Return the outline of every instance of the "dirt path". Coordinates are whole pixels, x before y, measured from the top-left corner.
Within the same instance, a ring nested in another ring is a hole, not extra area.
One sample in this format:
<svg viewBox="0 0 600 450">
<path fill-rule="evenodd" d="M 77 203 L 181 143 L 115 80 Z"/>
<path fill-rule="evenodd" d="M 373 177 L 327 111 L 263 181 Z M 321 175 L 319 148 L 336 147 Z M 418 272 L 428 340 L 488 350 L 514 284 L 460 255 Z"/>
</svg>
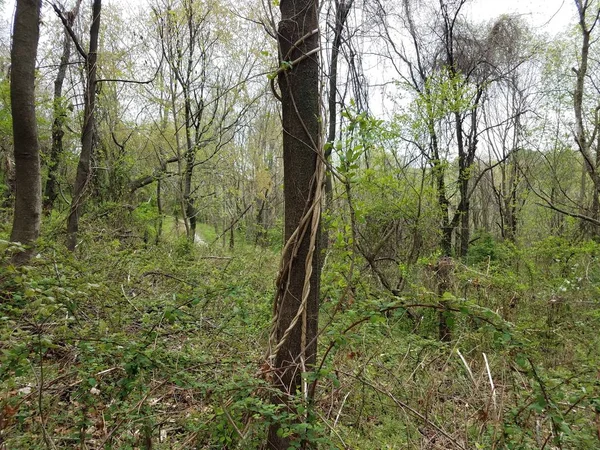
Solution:
<svg viewBox="0 0 600 450">
<path fill-rule="evenodd" d="M 199 235 L 196 231 L 195 236 L 194 243 L 198 246 L 204 247 L 208 246 L 208 243 L 203 239 L 201 235 Z M 185 227 L 185 223 L 182 219 L 178 219 L 176 223 L 176 229 L 178 232 L 181 228 L 184 233 L 185 233 L 186 229 Z"/>
</svg>

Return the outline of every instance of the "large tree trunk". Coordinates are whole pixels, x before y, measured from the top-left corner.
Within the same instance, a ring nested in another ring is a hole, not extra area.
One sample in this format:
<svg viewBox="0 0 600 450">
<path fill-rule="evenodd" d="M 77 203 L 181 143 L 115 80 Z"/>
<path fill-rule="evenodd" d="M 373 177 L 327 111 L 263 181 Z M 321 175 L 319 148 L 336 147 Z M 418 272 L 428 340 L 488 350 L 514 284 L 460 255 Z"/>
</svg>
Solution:
<svg viewBox="0 0 600 450">
<path fill-rule="evenodd" d="M 86 60 L 87 82 L 86 86 L 84 112 L 84 121 L 81 142 L 81 150 L 73 193 L 71 207 L 67 227 L 67 248 L 72 251 L 75 249 L 79 224 L 79 219 L 82 209 L 84 196 L 92 175 L 92 168 L 91 164 L 93 155 L 94 139 L 95 112 L 96 90 L 97 56 L 100 26 L 101 0 L 94 0 L 92 18 L 92 24 L 90 30 L 90 45 Z"/>
<path fill-rule="evenodd" d="M 286 246 L 283 253 L 281 270 L 278 281 L 278 293 L 274 307 L 274 330 L 271 339 L 270 359 L 273 366 L 273 381 L 280 394 L 273 399 L 276 404 L 284 405 L 287 411 L 293 415 L 298 413 L 294 405 L 294 400 L 310 401 L 308 388 L 302 379 L 302 374 L 311 371 L 316 359 L 316 339 L 317 335 L 319 282 L 318 243 L 321 197 L 324 169 L 321 157 L 319 95 L 319 62 L 317 50 L 319 43 L 317 9 L 317 0 L 282 0 L 280 5 L 281 13 L 278 35 L 281 62 L 294 62 L 291 68 L 283 65 L 278 77 L 282 100 L 284 167 L 285 226 Z M 276 423 L 270 426 L 266 448 L 274 450 L 287 450 L 293 441 L 299 443 L 303 449 L 306 445 L 299 436 L 280 436 L 278 432 L 280 425 Z M 296 417 L 299 422 L 307 418 Z"/>
<path fill-rule="evenodd" d="M 12 109 L 16 179 L 16 198 L 11 241 L 29 245 L 39 237 L 41 217 L 41 182 L 40 155 L 35 108 L 35 66 L 39 35 L 39 24 L 41 0 L 18 0 L 16 6 L 15 22 L 11 55 L 11 86 L 10 90 Z M 16 255 L 12 262 L 19 264 L 25 263 L 33 251 L 30 247 L 26 252 Z"/>
</svg>

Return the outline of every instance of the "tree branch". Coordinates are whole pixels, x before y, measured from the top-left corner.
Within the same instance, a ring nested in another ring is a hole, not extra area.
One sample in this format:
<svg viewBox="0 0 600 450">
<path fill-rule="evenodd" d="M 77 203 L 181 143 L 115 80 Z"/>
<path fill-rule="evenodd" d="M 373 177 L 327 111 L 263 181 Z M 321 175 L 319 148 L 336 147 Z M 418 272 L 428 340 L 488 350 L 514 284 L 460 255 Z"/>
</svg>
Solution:
<svg viewBox="0 0 600 450">
<path fill-rule="evenodd" d="M 75 33 L 70 25 L 68 20 L 63 14 L 60 8 L 54 3 L 51 4 L 55 12 L 60 19 L 64 26 L 67 32 L 71 38 L 76 48 L 82 57 L 87 60 L 88 58 L 88 53 L 84 50 L 79 41 Z"/>
</svg>

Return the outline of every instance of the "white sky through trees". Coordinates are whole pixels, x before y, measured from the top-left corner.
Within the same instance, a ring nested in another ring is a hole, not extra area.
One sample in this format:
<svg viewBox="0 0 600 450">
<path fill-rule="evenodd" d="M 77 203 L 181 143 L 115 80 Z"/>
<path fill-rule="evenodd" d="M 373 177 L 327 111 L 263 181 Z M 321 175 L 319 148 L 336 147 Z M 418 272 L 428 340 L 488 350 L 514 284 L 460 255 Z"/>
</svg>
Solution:
<svg viewBox="0 0 600 450">
<path fill-rule="evenodd" d="M 525 19 L 538 31 L 552 33 L 556 33 L 564 30 L 569 24 L 574 22 L 576 9 L 574 0 L 474 0 L 466 5 L 466 11 L 470 13 L 470 18 L 476 21 L 488 20 L 503 14 L 515 14 L 520 15 Z"/>
<path fill-rule="evenodd" d="M 487 22 L 503 14 L 518 15 L 530 24 L 534 33 L 548 36 L 549 39 L 575 25 L 576 8 L 574 0 L 471 0 L 464 6 L 463 11 L 466 17 L 475 24 Z M 390 95 L 393 94 L 393 89 L 386 86 L 389 81 L 387 64 L 381 60 L 366 57 L 364 61 L 364 69 L 371 86 L 369 94 L 369 104 L 371 112 L 378 116 L 384 116 L 393 111 L 393 105 L 389 104 Z M 0 40 L 5 48 L 9 48 L 9 32 L 12 28 L 12 21 L 14 14 L 15 0 L 4 0 L 1 10 Z M 104 8 L 114 5 L 122 6 L 125 10 L 148 9 L 153 0 L 103 0 Z M 42 18 L 55 15 L 50 6 L 51 0 L 44 0 Z M 63 0 L 60 2 L 70 8 L 75 0 Z M 240 5 L 244 0 L 231 5 Z M 40 39 L 44 40 L 44 29 Z M 329 0 L 319 0 L 324 2 Z"/>
<path fill-rule="evenodd" d="M 520 14 L 539 30 L 554 33 L 561 31 L 575 18 L 575 7 L 574 0 L 473 0 L 466 5 L 466 10 L 474 21 L 485 21 L 503 14 Z M 2 17 L 6 20 L 13 21 L 15 0 L 5 0 L 2 11 Z M 148 5 L 149 0 L 108 0 L 106 4 Z M 49 14 L 47 2 L 44 1 L 44 7 Z"/>
</svg>

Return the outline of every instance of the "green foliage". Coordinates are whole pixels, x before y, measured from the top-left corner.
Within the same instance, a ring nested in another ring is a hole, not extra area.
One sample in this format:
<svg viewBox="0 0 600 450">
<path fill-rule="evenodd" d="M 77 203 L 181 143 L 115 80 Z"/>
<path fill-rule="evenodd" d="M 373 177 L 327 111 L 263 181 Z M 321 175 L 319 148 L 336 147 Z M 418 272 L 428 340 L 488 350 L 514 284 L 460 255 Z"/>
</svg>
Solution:
<svg viewBox="0 0 600 450">
<path fill-rule="evenodd" d="M 351 185 L 359 233 L 354 234 L 346 216 L 333 212 L 327 219 L 332 232 L 323 278 L 318 372 L 304 374 L 307 384 L 317 383 L 316 396 L 308 405 L 300 394 L 290 398 L 295 408 L 286 409 L 272 405 L 273 387 L 260 373 L 268 334 L 278 254 L 243 244 L 231 255 L 217 248 L 191 247 L 182 234 L 178 240 L 173 219 L 165 221 L 164 241 L 158 246 L 136 239 L 157 219 L 151 201 L 132 210 L 108 203 L 89 212 L 77 259 L 44 239 L 30 265 L 17 269 L 4 264 L 0 277 L 0 409 L 9 415 L 2 435 L 9 449 L 44 448 L 44 428 L 56 446 L 103 445 L 107 448 L 139 448 L 148 439 L 159 449 L 175 445 L 259 448 L 270 424 L 278 424 L 282 434 L 292 437 L 293 449 L 305 441 L 319 448 L 379 448 L 383 445 L 421 445 L 435 435 L 450 449 L 453 442 L 470 442 L 473 448 L 538 448 L 540 440 L 568 448 L 596 448 L 594 416 L 600 404 L 596 375 L 600 345 L 597 336 L 600 320 L 594 299 L 599 292 L 598 243 L 585 240 L 576 245 L 565 238 L 550 237 L 527 247 L 500 242 L 484 232 L 476 236 L 465 264 L 457 262 L 446 293 L 438 297 L 434 267 L 440 255 L 431 251 L 409 265 L 405 256 L 396 256 L 402 264 L 381 265 L 381 275 L 405 280 L 399 296 L 382 286 L 352 242 L 357 235 L 363 249 L 380 239 L 382 229 L 397 221 L 403 227 L 417 219 L 418 204 L 410 196 L 402 197 L 410 181 L 390 175 L 375 164 L 368 171 L 359 167 Z M 437 340 L 440 302 L 453 311 L 455 339 L 451 346 Z M 1 246 L 4 263 L 18 247 L 5 242 Z M 53 237 L 60 216 L 47 219 L 46 231 Z M 201 223 L 198 230 L 209 239 L 215 236 L 213 228 Z M 379 249 L 393 256 L 398 243 Z"/>
<path fill-rule="evenodd" d="M 177 259 L 175 246 L 170 243 L 141 252 L 132 249 L 131 244 L 107 246 L 102 240 L 85 239 L 87 248 L 77 261 L 57 248 L 41 245 L 40 256 L 19 270 L 5 265 L 0 273 L 0 393 L 0 409 L 8 415 L 2 431 L 3 442 L 11 449 L 44 447 L 44 432 L 59 446 L 97 445 L 102 441 L 107 448 L 138 448 L 146 436 L 156 443 L 157 448 L 194 437 L 191 442 L 230 446 L 241 439 L 234 427 L 244 428 L 249 415 L 257 416 L 248 427 L 244 443 L 253 449 L 263 437 L 264 425 L 258 418 L 272 414 L 263 382 L 254 375 L 262 352 L 255 339 L 270 321 L 271 280 L 260 276 L 249 276 L 245 267 L 256 257 L 263 267 L 276 267 L 272 253 L 246 254 L 212 260 Z M 1 250 L 5 261 L 16 248 L 5 243 Z M 118 208 L 103 218 L 105 226 L 121 213 Z M 172 424 L 166 432 L 160 430 L 165 419 Z M 144 209 L 140 209 L 135 220 L 144 219 Z M 223 279 L 223 269 L 232 276 Z M 45 425 L 40 424 L 38 417 L 44 417 Z"/>
<path fill-rule="evenodd" d="M 489 233 L 481 232 L 474 235 L 468 250 L 467 261 L 471 264 L 475 265 L 486 262 L 496 261 L 503 256 L 503 252 L 502 245 L 496 241 L 494 237 Z"/>
<path fill-rule="evenodd" d="M 7 76 L 0 81 L 0 135 L 5 139 L 12 135 L 12 118 L 10 106 L 10 83 Z"/>
<path fill-rule="evenodd" d="M 328 243 L 323 262 L 317 368 L 302 375 L 306 385 L 316 387 L 314 399 L 290 392 L 286 407 L 275 405 L 274 375 L 263 359 L 271 328 L 273 292 L 282 244 L 280 126 L 277 105 L 256 96 L 252 54 L 266 65 L 276 50 L 258 39 L 247 52 L 238 52 L 234 29 L 240 25 L 219 1 L 178 3 L 150 20 L 170 37 L 174 58 L 157 73 L 149 60 L 158 42 L 148 43 L 147 29 L 134 35 L 118 10 L 107 13 L 105 46 L 99 60 L 103 78 L 155 79 L 143 85 L 102 82 L 98 90 L 96 174 L 92 182 L 75 255 L 66 254 L 60 246 L 77 157 L 77 134 L 67 130 L 60 177 L 61 197 L 57 209 L 45 218 L 38 252 L 27 267 L 13 268 L 8 261 L 22 246 L 0 240 L 0 445 L 10 449 L 65 448 L 261 448 L 270 424 L 292 439 L 291 447 L 378 449 L 387 448 L 546 448 L 593 449 L 598 447 L 600 324 L 600 246 L 578 220 L 535 205 L 534 192 L 565 206 L 581 200 L 582 215 L 591 198 L 580 172 L 583 162 L 567 125 L 548 132 L 550 120 L 539 111 L 544 123 L 520 130 L 518 156 L 487 171 L 483 160 L 458 174 L 453 120 L 460 115 L 467 130 L 476 90 L 464 77 L 441 67 L 400 102 L 399 113 L 389 123 L 358 109 L 353 102 L 343 110 L 341 139 L 327 145 L 335 172 L 333 203 L 323 217 Z M 207 71 L 194 56 L 191 90 L 195 108 L 191 134 L 206 130 L 197 142 L 191 191 L 198 208 L 197 233 L 209 246 L 190 243 L 181 220 L 168 215 L 181 210 L 181 166 L 171 159 L 182 150 L 185 132 L 181 89 L 167 71 L 187 60 L 180 53 L 193 48 L 211 61 Z M 466 258 L 453 262 L 447 282 L 440 282 L 440 179 L 444 180 L 450 217 L 456 209 L 458 177 L 481 181 L 471 197 L 472 219 L 477 227 Z M 548 46 L 541 86 L 556 91 L 542 106 L 559 114 L 572 96 L 563 74 L 569 47 L 565 42 Z M 518 206 L 515 243 L 501 240 L 500 204 L 510 177 L 528 177 L 508 206 Z M 0 81 L 0 141 L 3 159 L 10 153 L 11 125 L 8 81 Z M 41 139 L 49 149 L 51 104 L 47 89 L 38 102 Z M 230 252 L 220 234 L 249 206 L 234 228 L 235 250 Z M 453 331 L 452 342 L 439 342 L 440 317 L 446 315 Z M 60 100 L 72 131 L 83 113 Z M 249 117 L 240 118 L 240 126 L 213 122 L 247 108 Z M 238 72 L 249 80 L 229 90 L 220 84 Z M 131 194 L 130 181 L 148 176 L 155 182 Z M 2 209 L 1 238 L 9 235 L 10 212 Z M 199 98 L 205 73 L 208 78 L 214 97 Z M 192 21 L 204 38 L 186 43 Z M 160 179 L 163 216 L 158 215 L 156 179 Z M 500 127 L 488 127 L 491 134 L 518 126 L 509 120 Z M 584 100 L 591 119 L 597 103 L 591 96 Z M 267 76 L 291 69 L 289 60 Z M 140 112 L 139 89 L 149 106 Z M 482 105 L 498 93 L 486 89 Z M 493 110 L 477 111 L 493 122 Z M 205 47 L 209 41 L 219 44 L 213 52 Z M 434 133 L 439 154 L 432 154 Z M 122 44 L 135 41 L 133 51 Z M 521 147 L 539 145 L 542 151 Z"/>
</svg>

